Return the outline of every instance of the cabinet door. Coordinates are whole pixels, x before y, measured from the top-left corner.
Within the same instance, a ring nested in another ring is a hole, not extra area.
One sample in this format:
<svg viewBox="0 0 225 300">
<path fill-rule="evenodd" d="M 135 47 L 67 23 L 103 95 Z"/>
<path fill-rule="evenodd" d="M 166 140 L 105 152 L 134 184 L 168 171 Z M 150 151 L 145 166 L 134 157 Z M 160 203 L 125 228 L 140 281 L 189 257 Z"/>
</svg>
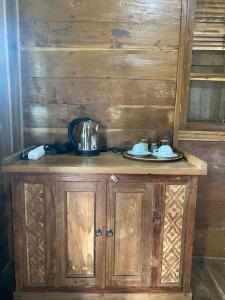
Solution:
<svg viewBox="0 0 225 300">
<path fill-rule="evenodd" d="M 151 248 L 152 226 L 152 212 L 151 208 L 152 198 L 151 185 L 147 185 L 140 183 L 119 183 L 115 184 L 111 183 L 109 185 L 107 204 L 107 245 L 106 268 L 106 282 L 108 287 L 145 286 L 150 286 L 151 262 Z"/>
<path fill-rule="evenodd" d="M 56 213 L 57 247 L 58 275 L 58 284 L 61 286 L 77 286 L 81 287 L 96 286 L 104 286 L 105 270 L 105 240 L 104 229 L 106 214 L 105 204 L 106 194 L 104 183 L 80 182 L 57 182 L 55 191 L 56 197 Z"/>
</svg>

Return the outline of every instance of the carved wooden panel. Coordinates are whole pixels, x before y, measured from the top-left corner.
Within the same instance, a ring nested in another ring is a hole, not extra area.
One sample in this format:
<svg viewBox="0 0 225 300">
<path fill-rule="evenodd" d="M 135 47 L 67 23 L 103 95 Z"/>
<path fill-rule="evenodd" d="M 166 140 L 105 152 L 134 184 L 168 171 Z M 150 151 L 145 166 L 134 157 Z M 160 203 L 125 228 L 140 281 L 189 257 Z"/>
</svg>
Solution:
<svg viewBox="0 0 225 300">
<path fill-rule="evenodd" d="M 94 240 L 95 198 L 95 193 L 91 192 L 67 192 L 67 243 L 68 255 L 67 253 L 68 260 L 67 264 L 68 272 L 67 276 L 72 277 L 76 276 L 87 275 L 90 277 L 94 276 Z"/>
<path fill-rule="evenodd" d="M 179 284 L 180 280 L 181 263 L 182 245 L 183 218 L 184 212 L 185 189 L 185 185 L 167 185 L 166 188 L 165 206 L 164 223 L 163 246 L 162 260 L 161 281 L 162 284 L 166 284 L 171 283 Z"/>
<path fill-rule="evenodd" d="M 141 253 L 142 231 L 142 213 L 143 193 L 117 193 L 116 197 L 115 206 L 115 224 L 114 222 L 115 230 L 115 257 L 114 276 L 122 276 L 126 275 L 133 276 L 141 276 Z"/>
<path fill-rule="evenodd" d="M 45 222 L 44 201 L 43 188 L 43 184 L 32 184 L 24 183 L 25 203 L 25 211 L 26 233 L 27 261 L 27 277 L 28 285 L 43 285 L 45 282 Z"/>
</svg>

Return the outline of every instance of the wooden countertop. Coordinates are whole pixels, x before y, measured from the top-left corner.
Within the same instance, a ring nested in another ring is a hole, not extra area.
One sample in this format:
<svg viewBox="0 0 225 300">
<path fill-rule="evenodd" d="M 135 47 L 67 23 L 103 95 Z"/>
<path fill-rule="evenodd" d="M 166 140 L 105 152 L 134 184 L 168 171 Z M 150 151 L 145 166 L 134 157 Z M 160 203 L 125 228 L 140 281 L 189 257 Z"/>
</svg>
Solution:
<svg viewBox="0 0 225 300">
<path fill-rule="evenodd" d="M 185 159 L 178 161 L 166 163 L 163 162 L 159 163 L 133 161 L 122 157 L 122 155 L 109 152 L 107 153 L 103 153 L 99 156 L 95 157 L 79 157 L 74 154 L 60 155 L 51 156 L 47 155 L 36 161 L 23 161 L 17 160 L 11 164 L 10 158 L 6 158 L 5 161 L 8 165 L 2 166 L 2 173 L 65 173 L 107 174 L 144 174 L 177 175 L 207 175 L 207 164 L 203 161 L 196 157 L 187 153 L 184 153 Z"/>
</svg>

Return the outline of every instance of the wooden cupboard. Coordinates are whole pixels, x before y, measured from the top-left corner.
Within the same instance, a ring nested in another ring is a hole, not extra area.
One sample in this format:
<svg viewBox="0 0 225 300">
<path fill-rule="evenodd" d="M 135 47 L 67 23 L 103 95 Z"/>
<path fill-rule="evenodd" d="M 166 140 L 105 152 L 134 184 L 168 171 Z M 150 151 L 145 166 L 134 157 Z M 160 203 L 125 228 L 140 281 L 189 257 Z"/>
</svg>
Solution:
<svg viewBox="0 0 225 300">
<path fill-rule="evenodd" d="M 13 184 L 14 198 L 13 205 L 17 293 L 24 293 L 24 298 L 17 299 L 27 299 L 29 292 L 71 291 L 78 292 L 158 292 L 163 291 L 181 293 L 189 293 L 190 268 L 191 262 L 197 180 L 196 176 L 131 175 L 112 175 L 97 174 L 69 175 L 60 174 L 32 175 L 21 174 L 13 177 Z"/>
</svg>

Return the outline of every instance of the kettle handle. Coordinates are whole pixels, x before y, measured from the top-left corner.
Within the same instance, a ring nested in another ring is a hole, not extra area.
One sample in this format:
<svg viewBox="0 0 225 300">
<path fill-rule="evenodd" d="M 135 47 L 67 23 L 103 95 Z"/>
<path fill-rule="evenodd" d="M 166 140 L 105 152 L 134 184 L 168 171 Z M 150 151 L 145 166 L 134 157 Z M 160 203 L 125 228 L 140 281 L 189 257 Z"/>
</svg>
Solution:
<svg viewBox="0 0 225 300">
<path fill-rule="evenodd" d="M 78 126 L 79 123 L 83 121 L 88 121 L 91 119 L 89 118 L 78 118 L 80 119 L 75 119 L 70 122 L 68 129 L 68 135 L 69 141 L 73 146 L 77 148 L 77 142 L 74 137 L 73 132 L 75 127 Z"/>
</svg>

